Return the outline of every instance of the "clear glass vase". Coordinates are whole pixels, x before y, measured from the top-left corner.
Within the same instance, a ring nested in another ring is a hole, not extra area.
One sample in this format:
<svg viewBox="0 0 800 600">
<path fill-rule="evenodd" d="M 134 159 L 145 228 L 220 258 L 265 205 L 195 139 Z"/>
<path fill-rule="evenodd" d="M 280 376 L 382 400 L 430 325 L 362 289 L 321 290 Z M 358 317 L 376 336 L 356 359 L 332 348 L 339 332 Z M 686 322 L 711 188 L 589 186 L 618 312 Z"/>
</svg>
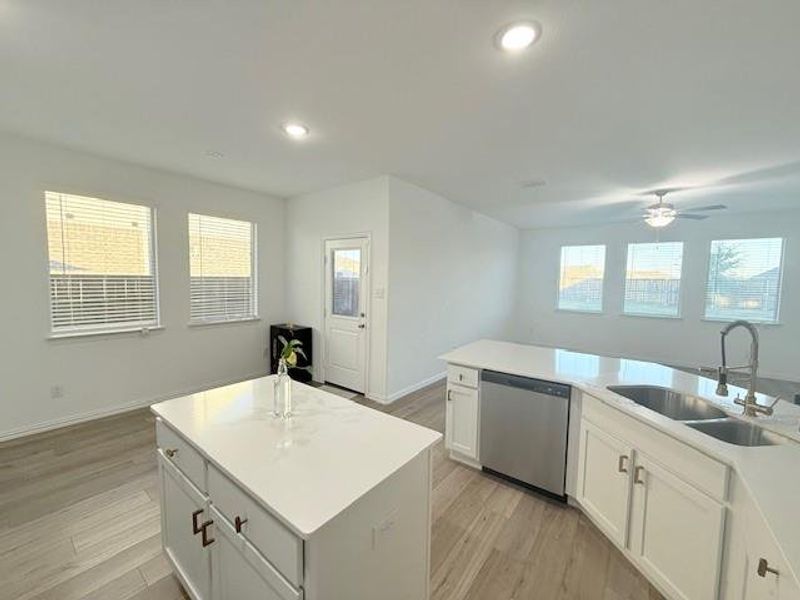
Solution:
<svg viewBox="0 0 800 600">
<path fill-rule="evenodd" d="M 288 365 L 284 359 L 280 359 L 278 365 L 276 377 L 274 384 L 273 407 L 273 415 L 276 417 L 287 418 L 292 415 L 291 380 L 288 373 Z"/>
</svg>

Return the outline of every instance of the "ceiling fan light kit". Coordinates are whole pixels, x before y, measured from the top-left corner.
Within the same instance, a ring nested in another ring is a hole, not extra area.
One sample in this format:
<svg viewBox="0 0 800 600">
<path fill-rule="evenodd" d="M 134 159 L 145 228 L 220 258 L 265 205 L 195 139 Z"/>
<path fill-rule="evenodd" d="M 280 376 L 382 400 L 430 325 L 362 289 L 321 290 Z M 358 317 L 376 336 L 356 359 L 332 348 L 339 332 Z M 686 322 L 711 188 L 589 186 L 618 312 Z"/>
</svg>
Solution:
<svg viewBox="0 0 800 600">
<path fill-rule="evenodd" d="M 677 218 L 697 220 L 707 219 L 707 215 L 697 214 L 691 211 L 685 212 L 676 210 L 673 204 L 664 202 L 664 198 L 668 193 L 679 190 L 674 188 L 672 189 L 666 189 L 656 190 L 652 193 L 658 197 L 658 202 L 645 209 L 644 222 L 651 227 L 658 229 L 663 228 L 671 224 Z M 711 206 L 699 207 L 692 210 L 696 211 L 704 211 L 725 209 L 725 205 L 712 205 Z"/>
</svg>

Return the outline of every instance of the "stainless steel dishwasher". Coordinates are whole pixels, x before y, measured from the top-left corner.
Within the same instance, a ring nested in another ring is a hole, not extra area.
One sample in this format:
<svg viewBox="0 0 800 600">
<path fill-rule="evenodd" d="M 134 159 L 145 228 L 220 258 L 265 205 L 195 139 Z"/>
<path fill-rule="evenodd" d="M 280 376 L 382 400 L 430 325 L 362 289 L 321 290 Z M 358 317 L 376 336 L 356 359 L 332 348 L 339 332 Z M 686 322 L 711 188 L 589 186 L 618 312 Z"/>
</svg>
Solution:
<svg viewBox="0 0 800 600">
<path fill-rule="evenodd" d="M 491 371 L 483 371 L 481 379 L 481 414 L 480 459 L 484 470 L 516 481 L 562 500 L 566 498 L 565 489 L 570 397 L 570 386 L 551 382 Z"/>
</svg>

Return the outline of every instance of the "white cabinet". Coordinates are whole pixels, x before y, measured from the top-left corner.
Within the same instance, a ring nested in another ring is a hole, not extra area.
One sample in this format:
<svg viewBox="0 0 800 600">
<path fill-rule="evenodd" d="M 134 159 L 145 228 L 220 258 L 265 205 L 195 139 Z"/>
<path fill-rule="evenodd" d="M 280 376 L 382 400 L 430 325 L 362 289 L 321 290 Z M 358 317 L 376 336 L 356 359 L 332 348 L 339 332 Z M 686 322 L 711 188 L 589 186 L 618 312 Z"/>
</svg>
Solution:
<svg viewBox="0 0 800 600">
<path fill-rule="evenodd" d="M 754 506 L 750 506 L 746 514 L 745 539 L 745 557 L 744 566 L 745 570 L 743 599 L 748 600 L 800 600 L 800 587 L 784 563 L 780 550 L 770 534 L 767 526 L 763 519 L 757 512 Z"/>
<path fill-rule="evenodd" d="M 478 447 L 479 401 L 478 390 L 461 385 L 449 383 L 446 394 L 446 405 L 445 444 L 448 449 L 476 461 L 478 460 Z"/>
<path fill-rule="evenodd" d="M 626 545 L 630 497 L 630 473 L 633 450 L 628 444 L 608 434 L 588 421 L 582 420 L 579 465 L 578 498 L 582 506 L 611 539 L 621 546 Z"/>
<path fill-rule="evenodd" d="M 636 454 L 633 476 L 633 496 L 630 528 L 629 547 L 640 567 L 675 598 L 710 599 L 717 598 L 720 572 L 724 509 L 722 505 L 688 484 L 640 452 Z"/>
<path fill-rule="evenodd" d="M 212 508 L 213 528 L 213 536 L 211 556 L 212 566 L 213 600 L 298 600 L 302 598 L 302 592 L 291 587 L 278 573 L 235 529 L 217 510 Z"/>
<path fill-rule="evenodd" d="M 685 600 L 712 600 L 718 597 L 725 507 L 721 503 L 695 487 L 678 474 L 681 469 L 671 466 L 671 454 L 666 450 L 660 454 L 658 463 L 629 439 L 638 439 L 637 431 L 627 430 L 622 420 L 616 428 L 608 418 L 601 427 L 583 417 L 581 424 L 580 450 L 578 472 L 578 500 L 582 508 L 595 522 L 668 597 Z"/>
<path fill-rule="evenodd" d="M 207 500 L 181 472 L 159 451 L 159 459 L 161 486 L 162 534 L 164 549 L 171 560 L 186 590 L 194 600 L 208 600 L 210 596 L 210 560 L 208 546 L 203 547 L 203 540 L 208 538 L 208 509 Z"/>
<path fill-rule="evenodd" d="M 158 448 L 161 494 L 163 546 L 169 561 L 189 596 L 194 600 L 360 600 L 376 598 L 388 600 L 421 600 L 428 597 L 430 562 L 430 516 L 432 461 L 430 448 L 426 448 L 380 481 L 353 503 L 305 538 L 298 535 L 278 516 L 246 491 L 230 471 L 225 472 L 171 428 L 159 420 L 159 442 L 170 445 Z M 206 486 L 207 493 L 202 492 L 179 467 L 176 457 Z M 194 455 L 200 456 L 200 465 L 193 460 Z M 303 495 L 302 488 L 291 493 Z M 311 499 L 308 506 L 315 506 L 315 499 Z"/>
</svg>

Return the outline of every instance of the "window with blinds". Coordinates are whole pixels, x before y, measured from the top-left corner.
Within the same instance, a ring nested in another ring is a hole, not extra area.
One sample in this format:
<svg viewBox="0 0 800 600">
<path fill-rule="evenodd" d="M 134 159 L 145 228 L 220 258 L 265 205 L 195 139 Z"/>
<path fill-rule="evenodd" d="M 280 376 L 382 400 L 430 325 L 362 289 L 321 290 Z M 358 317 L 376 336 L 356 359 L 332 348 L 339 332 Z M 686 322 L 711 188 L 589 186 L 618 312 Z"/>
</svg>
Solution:
<svg viewBox="0 0 800 600">
<path fill-rule="evenodd" d="M 680 312 L 680 294 L 683 248 L 683 242 L 661 242 L 657 243 L 632 243 L 628 245 L 624 303 L 624 314 L 661 317 L 678 317 Z"/>
<path fill-rule="evenodd" d="M 606 247 L 602 245 L 584 245 L 582 246 L 565 246 L 561 248 L 560 274 L 559 283 L 558 308 L 562 310 L 585 312 L 602 312 L 604 272 Z"/>
<path fill-rule="evenodd" d="M 705 306 L 705 317 L 710 319 L 727 320 L 743 319 L 766 323 L 777 323 L 779 314 L 783 250 L 784 242 L 782 238 L 762 238 L 758 239 L 733 239 L 712 241 L 711 245 Z"/>
<path fill-rule="evenodd" d="M 255 254 L 255 225 L 249 222 L 190 213 L 188 219 L 190 250 L 190 318 L 192 323 L 211 323 L 251 319 L 257 316 L 256 301 Z"/>
<path fill-rule="evenodd" d="M 153 327 L 159 324 L 158 296 L 154 244 L 154 213 L 151 207 L 47 191 L 45 195 L 49 261 L 51 326 L 54 335 L 105 332 Z"/>
</svg>

